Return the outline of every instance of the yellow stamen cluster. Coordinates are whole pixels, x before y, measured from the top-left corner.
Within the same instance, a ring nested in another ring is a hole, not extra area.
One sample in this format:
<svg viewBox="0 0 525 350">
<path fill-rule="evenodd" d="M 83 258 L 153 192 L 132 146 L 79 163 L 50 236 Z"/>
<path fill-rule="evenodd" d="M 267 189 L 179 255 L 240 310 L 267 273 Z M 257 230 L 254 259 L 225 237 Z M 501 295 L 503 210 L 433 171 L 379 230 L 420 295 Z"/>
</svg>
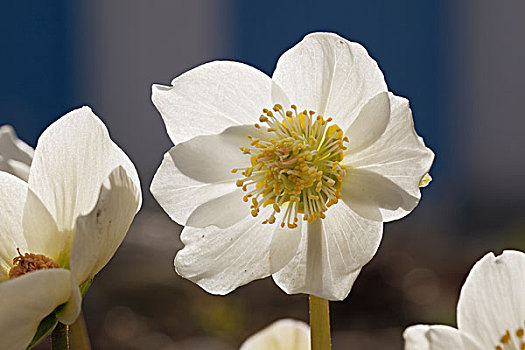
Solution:
<svg viewBox="0 0 525 350">
<path fill-rule="evenodd" d="M 499 339 L 499 344 L 495 346 L 495 350 L 525 350 L 525 341 L 524 337 L 525 333 L 524 328 L 519 328 L 514 332 L 506 330 L 505 334 Z"/>
<path fill-rule="evenodd" d="M 9 280 L 23 275 L 27 273 L 43 269 L 60 268 L 58 263 L 52 259 L 40 254 L 26 253 L 23 255 L 21 254 L 19 249 L 17 249 L 19 256 L 15 257 L 13 261 L 14 266 L 10 269 L 9 274 Z"/>
<path fill-rule="evenodd" d="M 273 205 L 273 213 L 263 223 L 273 224 L 276 220 L 275 215 L 283 210 L 281 227 L 297 228 L 298 215 L 303 213 L 303 219 L 310 222 L 318 218 L 325 218 L 324 212 L 341 198 L 342 179 L 345 175 L 345 168 L 341 163 L 345 149 L 344 142 L 348 141 L 339 127 L 335 124 L 329 125 L 333 118 L 326 119 L 312 111 L 298 112 L 297 107 L 292 105 L 290 110 L 286 111 L 277 103 L 272 110 L 265 109 L 259 119 L 260 123 L 267 126 L 268 138 L 256 138 L 248 136 L 251 141 L 250 146 L 240 148 L 243 153 L 251 156 L 251 166 L 243 169 L 232 169 L 233 174 L 241 170 L 244 178 L 237 180 L 237 185 L 248 193 L 243 197 L 245 202 L 251 202 L 251 212 L 254 217 L 259 214 L 261 206 Z M 259 124 L 254 125 L 259 129 L 264 128 Z"/>
</svg>

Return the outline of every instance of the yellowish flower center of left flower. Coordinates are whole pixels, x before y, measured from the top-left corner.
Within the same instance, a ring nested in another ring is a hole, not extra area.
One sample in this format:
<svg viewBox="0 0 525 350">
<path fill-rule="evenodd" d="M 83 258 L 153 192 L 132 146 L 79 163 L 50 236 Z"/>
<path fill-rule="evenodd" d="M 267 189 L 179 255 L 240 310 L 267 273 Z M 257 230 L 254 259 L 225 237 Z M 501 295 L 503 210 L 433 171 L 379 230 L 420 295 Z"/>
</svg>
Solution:
<svg viewBox="0 0 525 350">
<path fill-rule="evenodd" d="M 23 255 L 21 254 L 19 249 L 17 249 L 19 255 L 13 259 L 13 266 L 9 272 L 9 280 L 37 270 L 56 268 L 60 268 L 60 266 L 57 262 L 52 259 L 41 254 L 26 253 Z"/>
<path fill-rule="evenodd" d="M 340 163 L 343 159 L 344 143 L 348 141 L 339 127 L 332 123 L 332 118 L 325 118 L 312 111 L 298 111 L 295 105 L 291 105 L 291 110 L 285 111 L 281 105 L 276 104 L 271 111 L 265 108 L 259 119 L 260 123 L 267 125 L 268 137 L 261 138 L 247 137 L 251 140 L 250 146 L 240 148 L 243 153 L 251 156 L 251 167 L 231 170 L 234 174 L 241 170 L 243 177 L 236 182 L 246 193 L 243 200 L 251 203 L 251 213 L 254 217 L 258 216 L 261 206 L 273 206 L 273 212 L 262 224 L 272 224 L 276 222 L 276 214 L 281 213 L 281 227 L 295 228 L 301 214 L 304 220 L 311 222 L 318 218 L 325 218 L 324 212 L 341 198 L 342 179 L 345 175 L 345 167 Z M 255 127 L 259 129 L 264 127 L 257 123 Z"/>
</svg>

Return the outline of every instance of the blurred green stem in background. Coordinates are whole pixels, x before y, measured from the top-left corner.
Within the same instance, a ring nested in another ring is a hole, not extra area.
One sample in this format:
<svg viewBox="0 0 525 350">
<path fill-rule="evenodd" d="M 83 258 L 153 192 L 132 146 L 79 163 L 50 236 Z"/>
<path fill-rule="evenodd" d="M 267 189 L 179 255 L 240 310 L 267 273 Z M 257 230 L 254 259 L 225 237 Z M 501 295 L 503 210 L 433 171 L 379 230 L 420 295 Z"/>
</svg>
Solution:
<svg viewBox="0 0 525 350">
<path fill-rule="evenodd" d="M 59 322 L 53 331 L 51 335 L 52 343 L 52 349 L 55 350 L 68 350 L 70 349 L 69 344 L 68 329 L 69 327 Z"/>
<path fill-rule="evenodd" d="M 310 294 L 309 299 L 311 338 L 311 350 L 330 350 L 331 348 L 330 326 L 329 311 L 329 304 L 328 300 L 311 295 Z"/>
<path fill-rule="evenodd" d="M 71 346 L 73 350 L 91 350 L 90 340 L 88 336 L 87 329 L 84 317 L 82 311 L 78 317 L 76 321 L 72 324 L 70 328 Z"/>
</svg>

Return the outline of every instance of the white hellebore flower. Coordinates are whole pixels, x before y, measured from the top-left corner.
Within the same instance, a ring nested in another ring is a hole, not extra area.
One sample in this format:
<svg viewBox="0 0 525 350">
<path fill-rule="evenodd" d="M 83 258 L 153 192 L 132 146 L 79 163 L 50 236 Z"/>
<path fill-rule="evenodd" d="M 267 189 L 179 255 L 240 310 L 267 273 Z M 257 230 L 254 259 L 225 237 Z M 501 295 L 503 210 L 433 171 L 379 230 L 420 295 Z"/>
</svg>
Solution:
<svg viewBox="0 0 525 350">
<path fill-rule="evenodd" d="M 275 322 L 251 336 L 241 345 L 240 350 L 311 350 L 310 339 L 310 327 L 304 322 L 291 319 L 283 319 Z"/>
<path fill-rule="evenodd" d="M 29 171 L 34 153 L 34 149 L 19 139 L 18 138 L 13 128 L 9 125 L 5 125 L 0 128 L 0 171 L 4 171 L 12 174 L 20 178 L 25 181 L 27 181 L 29 176 Z"/>
<path fill-rule="evenodd" d="M 524 281 L 525 273 L 525 253 L 517 251 L 504 251 L 502 255 L 495 257 L 493 253 L 489 253 L 476 263 L 470 272 L 462 288 L 457 307 L 457 318 L 458 328 L 438 325 L 431 326 L 419 325 L 408 327 L 404 334 L 406 350 L 510 350 L 525 350 L 525 285 Z"/>
<path fill-rule="evenodd" d="M 0 173 L 0 349 L 24 349 L 30 344 L 41 321 L 45 318 L 52 329 L 57 320 L 66 324 L 73 324 L 80 311 L 82 298 L 79 286 L 89 282 L 108 262 L 122 241 L 141 203 L 141 195 L 138 175 L 131 161 L 111 139 L 105 126 L 89 108 L 85 107 L 70 112 L 48 127 L 39 138 L 27 183 L 6 172 Z"/>
<path fill-rule="evenodd" d="M 150 188 L 156 199 L 173 220 L 185 227 L 180 237 L 185 246 L 175 257 L 176 272 L 212 293 L 223 294 L 251 281 L 272 275 L 276 283 L 288 294 L 306 293 L 333 300 L 341 300 L 346 297 L 361 269 L 374 255 L 381 240 L 383 223 L 401 218 L 414 209 L 420 198 L 419 183 L 429 170 L 434 156 L 415 132 L 408 100 L 389 93 L 380 69 L 362 46 L 330 33 L 313 33 L 281 56 L 272 77 L 242 63 L 223 61 L 207 63 L 189 71 L 172 81 L 172 87 L 154 85 L 152 99 L 162 116 L 174 147 L 166 154 Z"/>
</svg>

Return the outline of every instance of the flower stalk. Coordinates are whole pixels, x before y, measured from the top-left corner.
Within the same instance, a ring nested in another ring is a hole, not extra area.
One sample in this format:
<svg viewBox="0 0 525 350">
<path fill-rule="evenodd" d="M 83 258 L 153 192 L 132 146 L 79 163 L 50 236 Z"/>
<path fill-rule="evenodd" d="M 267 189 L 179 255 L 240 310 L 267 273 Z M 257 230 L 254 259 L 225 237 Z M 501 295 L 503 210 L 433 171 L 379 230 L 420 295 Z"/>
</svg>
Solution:
<svg viewBox="0 0 525 350">
<path fill-rule="evenodd" d="M 331 350 L 330 322 L 329 315 L 329 301 L 325 299 L 310 295 L 309 298 L 310 320 L 311 334 L 311 350 Z"/>
<path fill-rule="evenodd" d="M 52 350 L 68 350 L 70 349 L 69 344 L 69 326 L 63 324 L 59 322 L 56 327 L 53 331 L 51 335 L 52 345 Z"/>
<path fill-rule="evenodd" d="M 314 295 L 309 295 L 310 328 L 311 346 L 311 350 L 331 350 L 330 322 L 329 313 L 329 301 L 326 299 L 318 297 Z M 310 237 L 322 235 L 322 226 L 321 219 L 317 219 L 312 222 L 307 224 L 307 233 Z"/>
<path fill-rule="evenodd" d="M 91 350 L 91 347 L 85 320 L 82 311 L 79 316 L 75 322 L 71 325 L 70 330 L 71 345 L 73 349 L 84 350 Z"/>
</svg>

